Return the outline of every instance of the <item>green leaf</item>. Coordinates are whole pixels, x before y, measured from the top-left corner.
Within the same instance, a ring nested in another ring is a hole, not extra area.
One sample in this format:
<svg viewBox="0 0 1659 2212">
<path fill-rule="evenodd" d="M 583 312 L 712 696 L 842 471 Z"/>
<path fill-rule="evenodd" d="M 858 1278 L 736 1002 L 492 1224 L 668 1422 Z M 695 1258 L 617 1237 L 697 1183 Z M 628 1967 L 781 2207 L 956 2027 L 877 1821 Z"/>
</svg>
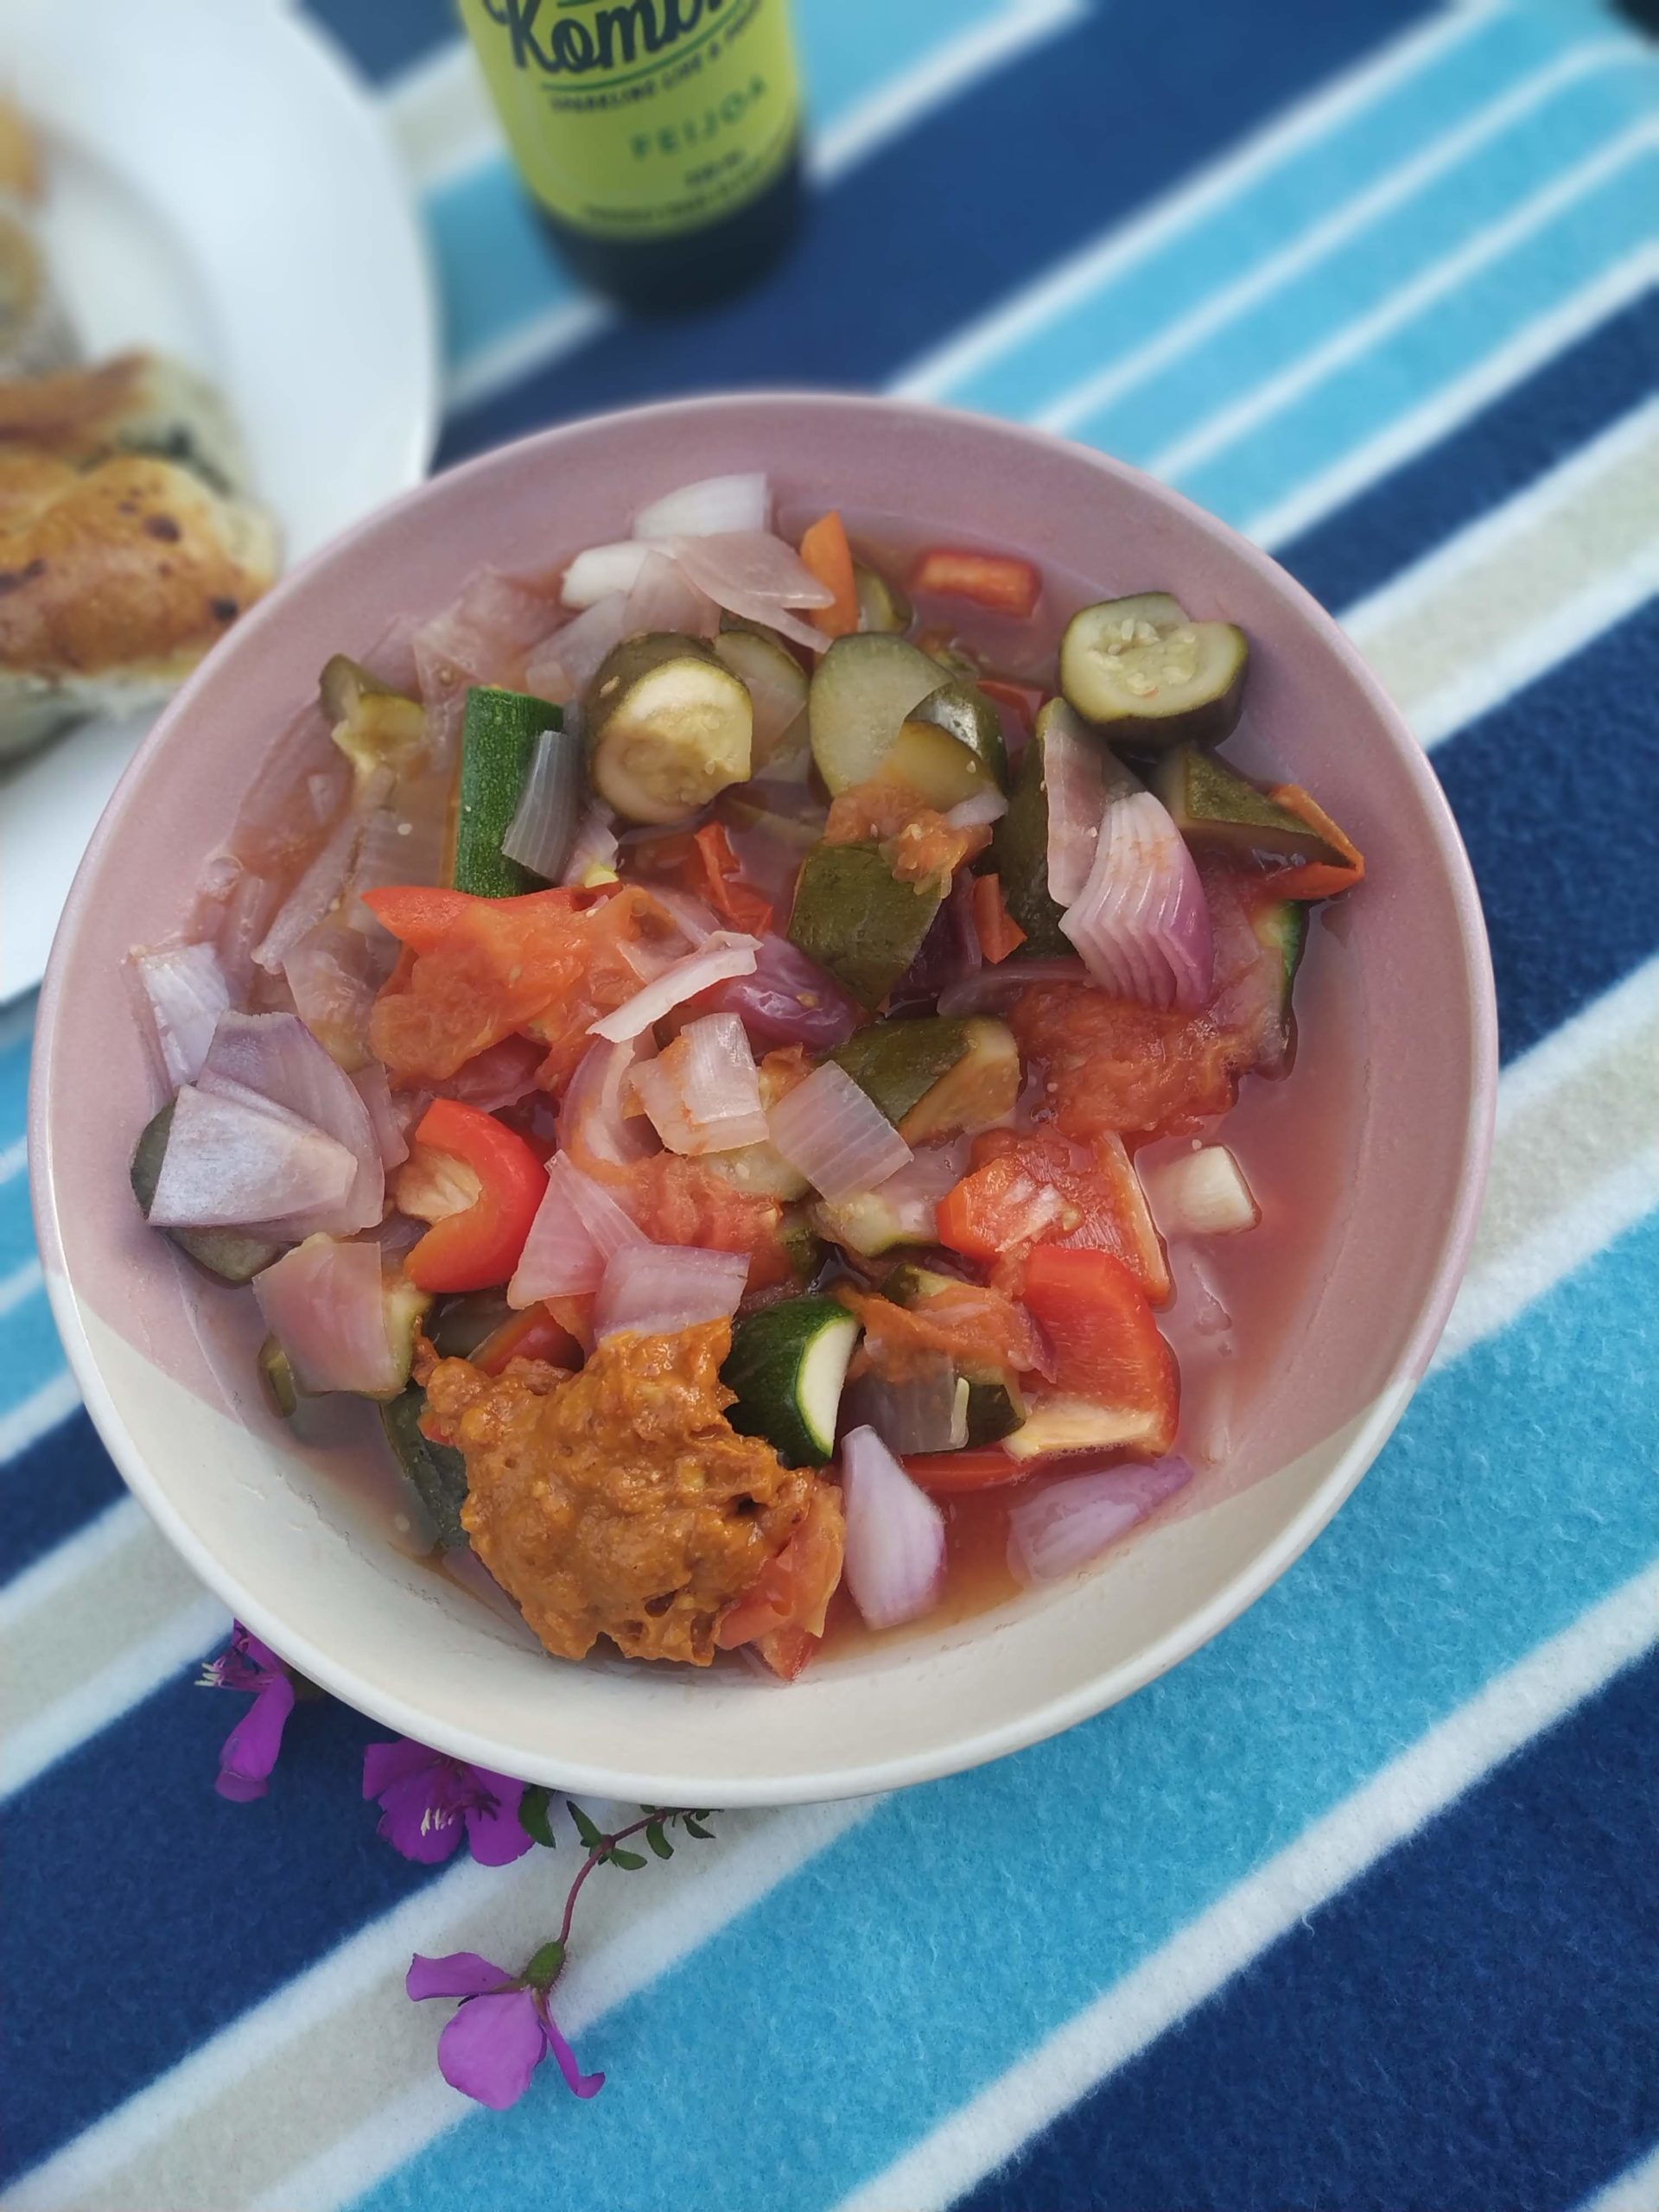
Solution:
<svg viewBox="0 0 1659 2212">
<path fill-rule="evenodd" d="M 672 1857 L 672 1847 L 664 1833 L 660 1821 L 653 1821 L 645 1831 L 646 1840 L 652 1851 L 661 1859 L 667 1859 Z"/>
<path fill-rule="evenodd" d="M 569 1801 L 569 1809 L 582 1844 L 590 1852 L 601 1849 L 604 1843 L 604 1836 L 588 1815 L 573 1801 Z"/>
<path fill-rule="evenodd" d="M 518 1817 L 522 1827 L 536 1843 L 550 1849 L 556 1847 L 556 1838 L 550 1823 L 551 1793 L 545 1786 L 531 1785 L 525 1789 L 520 1803 Z"/>
<path fill-rule="evenodd" d="M 695 1838 L 702 1840 L 714 1840 L 712 1832 L 702 1826 L 699 1815 L 689 1813 L 685 1815 L 684 1823 L 687 1833 Z"/>
<path fill-rule="evenodd" d="M 607 1862 L 626 1871 L 637 1871 L 642 1869 L 647 1863 L 643 1856 L 632 1851 L 613 1848 L 606 1856 Z"/>
</svg>

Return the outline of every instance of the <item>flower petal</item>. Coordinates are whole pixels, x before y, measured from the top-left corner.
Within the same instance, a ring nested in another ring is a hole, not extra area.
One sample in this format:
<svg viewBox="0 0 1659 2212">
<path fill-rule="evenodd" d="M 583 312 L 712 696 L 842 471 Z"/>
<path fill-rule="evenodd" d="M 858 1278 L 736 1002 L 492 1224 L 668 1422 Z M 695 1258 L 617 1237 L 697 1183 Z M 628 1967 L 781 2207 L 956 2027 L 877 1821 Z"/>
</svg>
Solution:
<svg viewBox="0 0 1659 2212">
<path fill-rule="evenodd" d="M 266 1794 L 266 1782 L 279 1756 L 285 1723 L 295 1704 L 295 1688 L 286 1674 L 278 1674 L 259 1690 L 251 1707 L 228 1735 L 220 1751 L 220 1770 L 215 1785 L 219 1794 L 235 1802 L 249 1802 Z"/>
<path fill-rule="evenodd" d="M 420 1864 L 438 1864 L 453 1854 L 461 1841 L 462 1823 L 447 1790 L 441 1765 L 421 1769 L 389 1786 L 379 1797 L 384 1810 L 376 1832 L 405 1857 Z"/>
<path fill-rule="evenodd" d="M 468 1997 L 499 1991 L 515 1978 L 509 1971 L 474 1953 L 460 1952 L 435 1958 L 415 1954 L 406 1976 L 406 1993 L 415 2001 L 439 1996 Z"/>
<path fill-rule="evenodd" d="M 391 1742 L 375 1742 L 365 1747 L 362 1794 L 365 1799 L 379 1798 L 392 1784 L 426 1768 L 435 1766 L 441 1755 L 424 1745 L 405 1738 Z"/>
<path fill-rule="evenodd" d="M 485 1800 L 467 1806 L 465 1819 L 474 1859 L 487 1866 L 502 1866 L 516 1860 L 532 1847 L 532 1840 L 519 1822 L 518 1811 L 525 1785 L 521 1782 L 480 1769 L 466 1768 L 463 1775 L 480 1787 Z"/>
<path fill-rule="evenodd" d="M 233 1622 L 232 1647 L 242 1655 L 255 1667 L 264 1672 L 275 1675 L 286 1675 L 285 1664 L 275 1652 L 238 1622 Z"/>
<path fill-rule="evenodd" d="M 543 2007 L 542 2024 L 549 2046 L 569 2090 L 579 2098 L 587 2099 L 595 2095 L 604 2085 L 606 2077 L 603 2072 L 585 2075 L 580 2072 L 574 2051 L 548 2011 Z"/>
<path fill-rule="evenodd" d="M 451 2086 L 493 2109 L 502 2110 L 512 2106 L 524 2093 L 547 2047 L 532 1990 L 522 1989 L 475 1996 L 465 2001 L 442 2031 L 437 2044 L 440 2070 Z"/>
</svg>

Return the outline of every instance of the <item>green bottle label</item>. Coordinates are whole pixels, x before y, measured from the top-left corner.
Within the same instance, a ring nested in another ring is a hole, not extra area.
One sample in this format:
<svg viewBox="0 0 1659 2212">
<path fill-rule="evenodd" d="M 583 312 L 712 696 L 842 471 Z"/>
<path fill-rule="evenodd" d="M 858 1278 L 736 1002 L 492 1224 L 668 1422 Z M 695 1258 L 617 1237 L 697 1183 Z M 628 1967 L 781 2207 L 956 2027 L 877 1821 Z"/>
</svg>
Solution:
<svg viewBox="0 0 1659 2212">
<path fill-rule="evenodd" d="M 594 236 L 615 240 L 661 238 L 694 231 L 737 210 L 771 184 L 789 158 L 798 129 L 799 92 L 786 0 L 461 0 L 461 10 L 516 160 L 531 191 L 561 219 Z"/>
</svg>

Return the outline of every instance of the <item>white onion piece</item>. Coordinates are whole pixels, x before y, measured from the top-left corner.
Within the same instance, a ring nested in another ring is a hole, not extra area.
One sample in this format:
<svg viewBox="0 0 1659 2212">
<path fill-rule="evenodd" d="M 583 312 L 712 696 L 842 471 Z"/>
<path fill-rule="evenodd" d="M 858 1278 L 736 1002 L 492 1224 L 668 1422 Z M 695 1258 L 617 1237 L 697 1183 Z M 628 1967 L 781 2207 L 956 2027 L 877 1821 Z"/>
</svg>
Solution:
<svg viewBox="0 0 1659 2212">
<path fill-rule="evenodd" d="M 677 537 L 669 542 L 674 556 L 694 584 L 721 607 L 751 620 L 765 622 L 797 643 L 822 652 L 827 641 L 823 632 L 796 619 L 787 609 L 827 606 L 834 597 L 784 541 L 764 532 L 741 532 L 706 537 Z"/>
<path fill-rule="evenodd" d="M 631 1078 L 642 1058 L 649 1058 L 656 1049 L 648 1036 L 617 1043 L 595 1040 L 578 1065 L 559 1107 L 556 1137 L 562 1152 L 607 1165 L 626 1165 L 661 1149 L 649 1120 L 643 1113 L 626 1111 Z"/>
<path fill-rule="evenodd" d="M 768 1116 L 770 1138 L 778 1153 L 831 1203 L 871 1191 L 912 1161 L 912 1149 L 871 1099 L 839 1065 L 827 1060 L 775 1104 Z"/>
<path fill-rule="evenodd" d="M 672 632 L 700 638 L 712 638 L 718 630 L 719 611 L 713 600 L 698 588 L 665 550 L 652 550 L 627 594 L 625 613 L 625 636 L 647 632 Z"/>
<path fill-rule="evenodd" d="M 893 1454 L 925 1453 L 960 1449 L 968 1442 L 968 1387 L 948 1353 L 918 1354 L 900 1379 L 893 1380 L 871 1370 L 848 1387 L 842 1400 L 842 1421 L 853 1426 L 872 1427 Z"/>
<path fill-rule="evenodd" d="M 1213 985 L 1213 940 L 1208 903 L 1192 856 L 1168 812 L 1151 791 L 1138 790 L 1111 800 L 1106 810 L 1090 878 L 1061 918 L 1060 928 L 1079 950 L 1094 980 L 1103 988 L 1157 1008 L 1193 1011 L 1205 1003 Z"/>
<path fill-rule="evenodd" d="M 579 611 L 588 610 L 613 594 L 626 594 L 632 588 L 645 563 L 652 557 L 653 547 L 637 539 L 596 545 L 580 552 L 568 565 L 562 582 L 560 596 L 564 607 Z"/>
<path fill-rule="evenodd" d="M 1018 955 L 948 986 L 938 996 L 937 1009 L 940 1014 L 954 1017 L 994 1010 L 1007 1004 L 1025 988 L 1041 984 L 1069 983 L 1086 986 L 1091 978 L 1081 959 L 1058 957 L 1021 959 Z"/>
<path fill-rule="evenodd" d="M 945 1525 L 939 1507 L 908 1476 L 874 1429 L 867 1427 L 854 1428 L 842 1441 L 842 1471 L 846 1517 L 845 1578 L 849 1592 L 868 1626 L 884 1630 L 920 1617 L 936 1606 L 943 1592 L 945 1566 Z"/>
<path fill-rule="evenodd" d="M 724 980 L 753 971 L 760 941 L 749 935 L 718 931 L 706 946 L 671 963 L 620 1007 L 590 1025 L 589 1033 L 615 1042 L 638 1036 L 680 1003 Z"/>
<path fill-rule="evenodd" d="M 645 1242 L 643 1234 L 613 1196 L 561 1153 L 550 1164 L 548 1185 L 508 1288 L 507 1301 L 513 1308 L 523 1308 L 548 1297 L 597 1292 L 611 1257 L 626 1244 Z"/>
<path fill-rule="evenodd" d="M 715 1013 L 687 1024 L 672 1047 L 660 1058 L 644 1062 L 632 1070 L 633 1091 L 666 1147 L 682 1155 L 698 1156 L 766 1141 L 769 1130 L 754 1057 L 741 1021 L 734 1013 Z"/>
<path fill-rule="evenodd" d="M 1011 1572 L 1027 1587 L 1042 1586 L 1065 1578 L 1096 1558 L 1192 1478 L 1192 1469 L 1184 1459 L 1166 1459 L 1152 1464 L 1125 1465 L 1055 1481 L 1034 1497 L 1022 1499 L 1010 1510 L 1007 1560 Z"/>
<path fill-rule="evenodd" d="M 628 632 L 628 595 L 624 590 L 605 595 L 539 645 L 525 662 L 524 680 L 528 691 L 557 703 L 569 705 L 585 691 L 605 658 Z"/>
<path fill-rule="evenodd" d="M 958 829 L 992 825 L 1008 811 L 1008 801 L 1005 795 L 994 788 L 987 788 L 959 802 L 946 812 L 944 818 L 949 827 Z"/>
<path fill-rule="evenodd" d="M 667 1246 L 643 1242 L 622 1246 L 607 1263 L 594 1306 L 594 1332 L 599 1340 L 625 1330 L 646 1334 L 664 1334 L 734 1315 L 745 1291 L 749 1262 L 747 1255 L 694 1247 Z"/>
<path fill-rule="evenodd" d="M 385 1069 L 380 1062 L 372 1059 L 349 1077 L 362 1099 L 379 1149 L 383 1167 L 388 1169 L 400 1166 L 409 1156 L 406 1114 L 409 1101 L 394 1102 Z"/>
<path fill-rule="evenodd" d="M 557 608 L 544 593 L 486 568 L 474 572 L 454 602 L 421 625 L 410 642 L 426 713 L 429 749 L 436 766 L 453 760 L 462 729 L 467 690 L 476 685 L 521 688 L 528 656 L 552 626 Z"/>
<path fill-rule="evenodd" d="M 296 1116 L 232 1088 L 221 1095 L 184 1085 L 177 1094 L 168 1141 L 148 1217 L 156 1227 L 207 1228 L 283 1223 L 340 1206 L 359 1170 L 353 1152 Z"/>
<path fill-rule="evenodd" d="M 231 991 L 214 947 L 204 943 L 137 953 L 134 963 L 148 998 L 167 1075 L 173 1088 L 194 1080 L 206 1058 L 219 1017 L 231 1005 Z"/>
<path fill-rule="evenodd" d="M 634 517 L 632 535 L 637 539 L 697 537 L 739 531 L 766 531 L 770 518 L 770 486 L 766 474 L 758 473 L 725 475 L 700 480 L 670 492 L 643 507 Z"/>
<path fill-rule="evenodd" d="M 966 1137 L 941 1145 L 923 1147 L 905 1164 L 877 1186 L 883 1206 L 890 1210 L 906 1242 L 930 1243 L 935 1241 L 938 1205 L 969 1170 L 971 1141 Z"/>
<path fill-rule="evenodd" d="M 652 898 L 667 912 L 690 948 L 699 950 L 721 932 L 721 922 L 712 908 L 696 896 L 664 885 L 652 883 L 649 887 Z"/>
<path fill-rule="evenodd" d="M 610 810 L 600 803 L 590 806 L 580 823 L 561 880 L 565 886 L 581 887 L 592 869 L 614 868 L 620 848 Z"/>
<path fill-rule="evenodd" d="M 200 1074 L 200 1087 L 211 1090 L 226 1084 L 243 1088 L 300 1117 L 350 1151 L 359 1167 L 344 1203 L 309 1221 L 307 1227 L 345 1235 L 378 1223 L 384 1208 L 385 1182 L 380 1147 L 365 1103 L 349 1078 L 296 1014 L 247 1014 L 232 1011 L 221 1017 Z"/>
<path fill-rule="evenodd" d="M 263 940 L 253 950 L 253 962 L 270 974 L 280 972 L 289 954 L 321 922 L 342 895 L 353 865 L 364 827 L 361 818 L 349 813 L 342 819 L 296 883 L 272 920 Z"/>
<path fill-rule="evenodd" d="M 345 912 L 336 908 L 286 957 L 283 970 L 296 1014 L 339 1065 L 349 1071 L 369 1056 L 369 1027 L 376 995 L 395 963 L 398 949 L 388 931 L 365 933 L 351 925 Z"/>
<path fill-rule="evenodd" d="M 347 1243 L 317 1235 L 304 1242 L 253 1279 L 252 1288 L 267 1327 L 283 1346 L 300 1389 L 313 1395 L 340 1390 L 384 1397 L 397 1390 L 406 1377 L 390 1339 L 383 1284 L 381 1249 L 378 1242 Z"/>
<path fill-rule="evenodd" d="M 560 880 L 575 836 L 587 782 L 581 741 L 563 728 L 541 733 L 517 810 L 502 841 L 502 854 L 549 883 Z"/>
<path fill-rule="evenodd" d="M 1159 1230 L 1166 1237 L 1241 1234 L 1258 1225 L 1262 1214 L 1233 1153 L 1225 1145 L 1205 1146 L 1146 1168 L 1141 1179 Z"/>
<path fill-rule="evenodd" d="M 1085 730 L 1079 718 L 1061 702 L 1053 708 L 1045 726 L 1043 780 L 1047 808 L 1046 870 L 1049 896 L 1064 909 L 1077 899 L 1090 873 L 1109 794 L 1103 745 Z"/>
</svg>

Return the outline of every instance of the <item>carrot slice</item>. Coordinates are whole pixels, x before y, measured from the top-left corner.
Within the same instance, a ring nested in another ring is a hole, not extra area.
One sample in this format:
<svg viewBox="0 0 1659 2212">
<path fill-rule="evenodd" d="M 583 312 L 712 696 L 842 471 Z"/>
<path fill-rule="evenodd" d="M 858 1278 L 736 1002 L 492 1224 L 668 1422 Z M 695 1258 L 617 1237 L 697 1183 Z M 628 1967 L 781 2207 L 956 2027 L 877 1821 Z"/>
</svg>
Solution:
<svg viewBox="0 0 1659 2212">
<path fill-rule="evenodd" d="M 1274 788 L 1268 796 L 1277 804 L 1295 815 L 1346 858 L 1346 868 L 1321 861 L 1308 861 L 1274 876 L 1273 889 L 1282 897 L 1305 900 L 1315 900 L 1338 895 L 1357 886 L 1364 878 L 1365 866 L 1363 855 L 1342 830 L 1301 786 L 1287 785 Z"/>
<path fill-rule="evenodd" d="M 1027 940 L 1027 934 L 1009 912 L 995 872 L 975 878 L 972 891 L 972 909 L 976 930 L 985 960 L 993 964 L 999 963 Z"/>
<path fill-rule="evenodd" d="M 860 623 L 852 554 L 839 512 L 833 510 L 811 524 L 803 535 L 799 549 L 802 560 L 816 578 L 836 594 L 831 605 L 810 611 L 814 626 L 833 639 L 855 632 Z"/>
</svg>

